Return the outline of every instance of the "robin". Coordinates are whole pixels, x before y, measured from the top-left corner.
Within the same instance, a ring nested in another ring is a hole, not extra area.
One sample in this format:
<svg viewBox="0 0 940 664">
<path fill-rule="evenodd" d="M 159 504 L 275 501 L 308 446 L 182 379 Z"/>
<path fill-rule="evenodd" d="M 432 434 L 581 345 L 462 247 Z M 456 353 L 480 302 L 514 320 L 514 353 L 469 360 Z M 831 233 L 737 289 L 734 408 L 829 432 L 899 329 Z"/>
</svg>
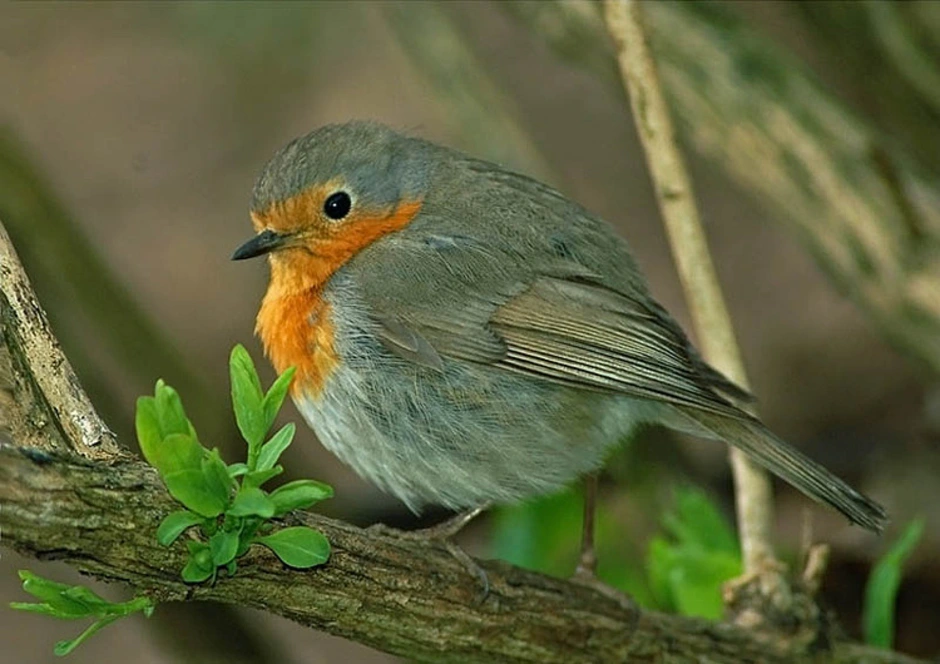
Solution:
<svg viewBox="0 0 940 664">
<path fill-rule="evenodd" d="M 609 225 L 547 185 L 501 167 L 371 122 L 327 125 L 289 143 L 265 166 L 252 192 L 251 215 L 257 235 L 235 251 L 234 260 L 268 255 L 272 279 L 258 313 L 256 331 L 277 372 L 296 366 L 291 398 L 323 444 L 362 476 L 417 510 L 428 504 L 469 511 L 460 524 L 485 507 L 551 493 L 599 469 L 611 448 L 642 423 L 656 423 L 704 438 L 724 440 L 813 499 L 831 505 L 856 524 L 880 532 L 887 519 L 883 508 L 776 436 L 743 408 L 751 396 L 706 364 L 670 315 L 653 299 L 626 242 Z M 590 527 L 586 527 L 580 570 L 593 573 Z"/>
</svg>

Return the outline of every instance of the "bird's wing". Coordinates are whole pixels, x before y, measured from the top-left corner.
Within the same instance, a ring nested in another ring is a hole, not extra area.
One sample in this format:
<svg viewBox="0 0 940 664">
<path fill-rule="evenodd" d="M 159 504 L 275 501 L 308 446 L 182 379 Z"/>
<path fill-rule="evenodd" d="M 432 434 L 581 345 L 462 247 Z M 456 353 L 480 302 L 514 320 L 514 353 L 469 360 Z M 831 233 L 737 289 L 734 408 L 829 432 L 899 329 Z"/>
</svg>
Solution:
<svg viewBox="0 0 940 664">
<path fill-rule="evenodd" d="M 691 407 L 733 417 L 748 417 L 733 404 L 750 397 L 701 360 L 677 324 L 641 288 L 626 293 L 598 282 L 599 277 L 582 264 L 566 260 L 543 260 L 536 265 L 516 263 L 508 256 L 495 254 L 498 250 L 466 238 L 428 249 L 427 236 L 400 238 L 367 261 L 373 264 L 361 270 L 372 314 L 378 324 L 379 337 L 389 351 L 421 365 L 441 370 L 442 357 L 480 363 L 575 387 L 619 393 Z M 375 275 L 408 275 L 410 287 L 403 291 L 375 279 Z M 465 252 L 477 252 L 474 260 L 466 260 Z"/>
<path fill-rule="evenodd" d="M 540 275 L 521 293 L 496 309 L 488 324 L 506 345 L 506 354 L 496 364 L 505 368 L 584 388 L 619 392 L 633 396 L 652 399 L 738 417 L 744 415 L 727 396 L 746 399 L 746 394 L 700 360 L 680 328 L 651 300 L 644 301 L 599 285 Z"/>
</svg>

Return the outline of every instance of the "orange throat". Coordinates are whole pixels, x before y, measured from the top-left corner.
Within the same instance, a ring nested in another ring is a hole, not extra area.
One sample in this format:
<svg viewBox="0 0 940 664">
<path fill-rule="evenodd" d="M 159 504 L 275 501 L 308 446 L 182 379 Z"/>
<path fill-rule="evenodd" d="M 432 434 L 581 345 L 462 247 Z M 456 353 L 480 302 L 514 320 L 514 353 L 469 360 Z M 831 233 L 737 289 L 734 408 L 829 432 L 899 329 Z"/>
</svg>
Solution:
<svg viewBox="0 0 940 664">
<path fill-rule="evenodd" d="M 335 346 L 331 307 L 324 295 L 325 286 L 333 274 L 364 248 L 381 237 L 405 227 L 421 208 L 420 201 L 401 203 L 395 208 L 376 215 L 363 215 L 335 228 L 325 229 L 306 247 L 286 249 L 270 257 L 271 280 L 256 321 L 256 331 L 278 375 L 290 367 L 296 367 L 296 374 L 291 387 L 292 397 L 308 396 L 318 397 L 330 375 L 340 364 Z M 257 227 L 268 227 L 271 221 L 295 216 L 296 199 L 289 199 L 286 203 L 256 216 Z"/>
<path fill-rule="evenodd" d="M 282 293 L 273 279 L 258 314 L 256 331 L 262 341 L 266 353 L 279 375 L 292 366 L 297 370 L 290 390 L 295 398 L 302 394 L 319 395 L 327 379 L 339 363 L 333 343 L 333 327 L 330 316 L 330 307 L 322 295 L 322 286 L 288 294 Z"/>
</svg>

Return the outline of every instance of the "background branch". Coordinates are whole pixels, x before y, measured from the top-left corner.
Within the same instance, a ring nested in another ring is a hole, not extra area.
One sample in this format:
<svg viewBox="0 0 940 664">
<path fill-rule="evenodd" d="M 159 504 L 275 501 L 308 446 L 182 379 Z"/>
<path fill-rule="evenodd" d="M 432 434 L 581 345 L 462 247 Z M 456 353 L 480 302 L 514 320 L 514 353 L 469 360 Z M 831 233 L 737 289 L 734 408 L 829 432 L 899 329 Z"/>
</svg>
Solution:
<svg viewBox="0 0 940 664">
<path fill-rule="evenodd" d="M 4 231 L 0 233 L 4 270 L 0 290 L 2 336 L 7 352 L 0 355 L 0 375 L 10 376 L 9 395 L 0 402 L 12 442 L 0 445 L 0 521 L 4 545 L 39 559 L 64 561 L 79 570 L 108 580 L 123 581 L 159 600 L 212 600 L 267 610 L 305 624 L 385 650 L 421 660 L 467 662 L 646 662 L 708 659 L 713 662 L 786 662 L 820 644 L 819 640 L 752 632 L 733 626 L 639 610 L 577 585 L 518 569 L 499 562 L 482 562 L 493 590 L 482 604 L 474 602 L 480 592 L 476 580 L 444 548 L 366 531 L 319 516 L 303 514 L 295 519 L 325 532 L 335 551 L 328 565 L 305 572 L 287 570 L 266 550 L 253 551 L 234 578 L 221 580 L 214 586 L 187 586 L 178 579 L 183 559 L 181 547 L 162 548 L 153 537 L 160 518 L 175 507 L 151 468 L 120 452 L 105 460 L 62 454 L 66 450 L 85 450 L 79 439 L 64 444 L 70 433 L 84 430 L 69 419 L 96 415 L 62 408 L 68 374 L 58 365 L 31 362 L 32 335 L 49 335 L 41 308 L 32 293 Z M 858 661 L 860 651 L 878 662 L 911 662 L 908 657 L 836 643 L 830 661 Z"/>
<path fill-rule="evenodd" d="M 800 240 L 839 289 L 848 296 L 892 344 L 935 373 L 940 373 L 940 298 L 935 296 L 940 274 L 940 179 L 921 168 L 914 159 L 837 100 L 803 65 L 725 9 L 710 3 L 655 2 L 646 4 L 652 46 L 681 135 L 702 155 L 725 170 L 732 179 L 763 202 Z M 601 55 L 613 53 L 600 16 L 589 4 L 554 0 L 535 3 L 505 3 L 501 5 L 562 55 L 574 58 L 607 83 L 613 94 L 622 95 L 616 72 Z"/>
</svg>

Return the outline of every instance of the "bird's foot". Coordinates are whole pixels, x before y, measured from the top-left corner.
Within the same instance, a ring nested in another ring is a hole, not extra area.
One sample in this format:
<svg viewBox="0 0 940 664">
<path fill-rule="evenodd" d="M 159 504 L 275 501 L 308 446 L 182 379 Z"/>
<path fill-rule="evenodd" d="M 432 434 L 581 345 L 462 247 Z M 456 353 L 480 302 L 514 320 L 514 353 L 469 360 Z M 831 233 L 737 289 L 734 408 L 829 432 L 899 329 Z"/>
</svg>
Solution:
<svg viewBox="0 0 940 664">
<path fill-rule="evenodd" d="M 572 582 L 589 588 L 620 604 L 624 609 L 631 610 L 637 609 L 637 605 L 630 596 L 600 580 L 596 574 L 597 559 L 593 546 L 593 541 L 588 545 L 583 545 L 578 564 L 571 578 Z"/>
<path fill-rule="evenodd" d="M 620 605 L 624 610 L 635 611 L 639 608 L 631 596 L 609 585 L 597 577 L 593 569 L 589 570 L 584 568 L 579 564 L 570 580 L 574 583 L 589 588 Z"/>
<path fill-rule="evenodd" d="M 461 563 L 470 575 L 476 577 L 481 587 L 481 591 L 476 601 L 481 605 L 490 593 L 489 579 L 485 571 L 458 545 L 452 541 L 453 537 L 475 518 L 490 506 L 482 505 L 459 514 L 431 527 L 408 531 L 404 531 L 389 527 L 384 524 L 374 524 L 366 529 L 371 532 L 375 532 L 407 540 L 436 543 L 442 545 L 454 559 Z"/>
</svg>

